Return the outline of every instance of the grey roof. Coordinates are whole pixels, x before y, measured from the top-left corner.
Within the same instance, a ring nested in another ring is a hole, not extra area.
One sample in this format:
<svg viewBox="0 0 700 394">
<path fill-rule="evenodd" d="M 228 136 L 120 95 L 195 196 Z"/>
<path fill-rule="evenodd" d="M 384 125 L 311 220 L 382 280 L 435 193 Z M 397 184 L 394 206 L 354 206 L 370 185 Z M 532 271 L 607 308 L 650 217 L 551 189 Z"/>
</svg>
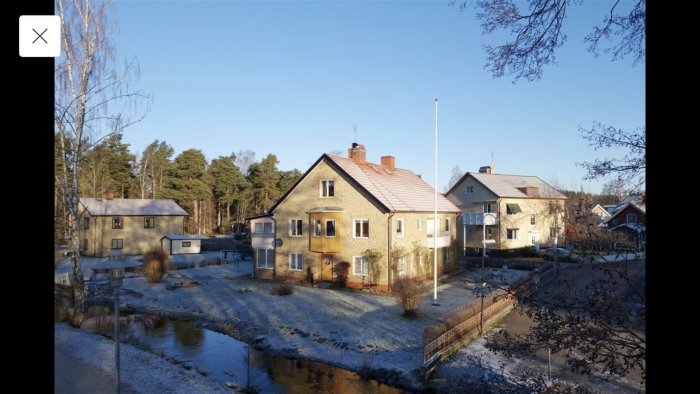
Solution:
<svg viewBox="0 0 700 394">
<path fill-rule="evenodd" d="M 80 202 L 86 209 L 91 216 L 188 216 L 189 214 L 174 201 L 167 199 L 111 199 L 111 200 L 92 198 L 81 198 Z"/>
<path fill-rule="evenodd" d="M 404 212 L 430 212 L 434 210 L 434 189 L 421 178 L 409 170 L 399 168 L 389 171 L 380 165 L 372 163 L 359 164 L 349 158 L 334 155 L 326 154 L 327 158 L 339 167 L 383 205 L 391 211 Z M 442 194 L 438 193 L 437 198 L 437 209 L 441 212 L 461 212 L 459 208 L 445 198 Z"/>
<path fill-rule="evenodd" d="M 172 240 L 201 240 L 209 238 L 204 236 L 198 235 L 193 235 L 171 234 L 167 234 L 160 239 L 162 239 L 166 238 Z"/>
<path fill-rule="evenodd" d="M 536 198 L 559 199 L 566 199 L 567 197 L 551 186 L 539 178 L 535 176 L 478 173 L 469 172 L 461 179 L 465 179 L 468 176 L 472 176 L 499 197 L 512 198 Z M 539 197 L 529 196 L 517 188 L 524 188 L 526 187 L 538 187 Z"/>
</svg>

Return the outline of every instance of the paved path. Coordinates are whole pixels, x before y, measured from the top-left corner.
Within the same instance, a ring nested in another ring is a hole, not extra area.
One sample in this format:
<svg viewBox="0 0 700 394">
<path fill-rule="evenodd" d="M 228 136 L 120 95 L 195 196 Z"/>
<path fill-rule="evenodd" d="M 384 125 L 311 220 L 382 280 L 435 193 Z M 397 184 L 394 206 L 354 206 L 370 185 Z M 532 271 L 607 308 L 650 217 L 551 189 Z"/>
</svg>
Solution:
<svg viewBox="0 0 700 394">
<path fill-rule="evenodd" d="M 75 394 L 112 393 L 116 393 L 116 379 L 111 376 L 100 369 L 85 363 L 71 355 L 67 352 L 57 347 L 55 351 L 54 393 L 59 394 Z M 136 393 L 122 381 L 122 394 Z"/>
</svg>

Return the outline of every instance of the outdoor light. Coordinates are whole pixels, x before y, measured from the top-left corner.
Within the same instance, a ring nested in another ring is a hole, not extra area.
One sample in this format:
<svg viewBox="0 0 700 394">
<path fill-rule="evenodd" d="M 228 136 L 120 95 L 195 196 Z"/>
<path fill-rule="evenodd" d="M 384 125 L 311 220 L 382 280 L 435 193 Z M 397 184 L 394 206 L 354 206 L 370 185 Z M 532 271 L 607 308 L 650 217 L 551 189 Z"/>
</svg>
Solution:
<svg viewBox="0 0 700 394">
<path fill-rule="evenodd" d="M 122 285 L 125 271 L 125 268 L 141 266 L 143 264 L 137 261 L 123 260 L 112 260 L 108 261 L 104 261 L 93 265 L 91 269 L 109 269 L 110 273 L 110 286 L 114 289 L 115 301 L 114 309 L 115 329 L 115 352 L 117 384 L 117 393 L 121 393 L 120 376 L 120 336 L 119 305 L 119 288 Z"/>
</svg>

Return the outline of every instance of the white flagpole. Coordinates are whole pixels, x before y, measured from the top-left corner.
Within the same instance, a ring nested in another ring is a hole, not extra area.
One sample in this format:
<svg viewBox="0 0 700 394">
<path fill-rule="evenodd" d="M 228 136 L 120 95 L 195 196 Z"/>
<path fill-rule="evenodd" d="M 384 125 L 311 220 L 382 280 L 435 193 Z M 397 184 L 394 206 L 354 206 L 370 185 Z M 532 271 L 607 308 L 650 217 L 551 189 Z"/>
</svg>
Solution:
<svg viewBox="0 0 700 394">
<path fill-rule="evenodd" d="M 439 305 L 437 301 L 437 277 L 438 273 L 437 254 L 438 223 L 437 208 L 437 197 L 438 157 L 438 120 L 437 116 L 438 114 L 438 99 L 435 97 L 435 122 L 434 165 L 434 210 L 433 243 L 433 247 L 434 251 L 433 255 L 434 259 L 434 299 L 432 305 Z"/>
</svg>

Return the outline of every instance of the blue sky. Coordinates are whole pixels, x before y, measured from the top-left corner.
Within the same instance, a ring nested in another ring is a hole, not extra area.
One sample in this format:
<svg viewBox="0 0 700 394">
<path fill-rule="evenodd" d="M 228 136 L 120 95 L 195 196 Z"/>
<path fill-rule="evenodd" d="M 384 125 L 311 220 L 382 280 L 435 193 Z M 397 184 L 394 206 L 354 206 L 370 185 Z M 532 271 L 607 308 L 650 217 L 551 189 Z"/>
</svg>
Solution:
<svg viewBox="0 0 700 394">
<path fill-rule="evenodd" d="M 257 160 L 272 152 L 278 156 L 280 169 L 305 169 L 324 152 L 345 151 L 354 140 L 353 123 L 359 128 L 357 141 L 366 145 L 368 161 L 378 162 L 381 155 L 395 155 L 397 166 L 417 172 L 433 185 L 434 98 L 439 98 L 438 122 L 439 142 L 438 189 L 442 191 L 456 164 L 464 171 L 475 171 L 494 160 L 497 173 L 535 175 L 569 189 L 599 192 L 604 182 L 582 182 L 585 171 L 574 163 L 621 153 L 591 150 L 577 131 L 578 125 L 589 128 L 595 120 L 629 130 L 645 125 L 645 64 L 633 67 L 631 59 L 613 62 L 606 56 L 596 58 L 585 50 L 583 38 L 609 9 L 608 1 L 590 1 L 572 7 L 565 25 L 568 41 L 557 53 L 558 64 L 547 68 L 541 81 L 512 83 L 512 78 L 493 79 L 485 69 L 484 44 L 500 42 L 497 36 L 484 36 L 471 8 L 464 12 L 441 1 L 287 1 L 273 2 L 209 1 L 118 1 L 113 15 L 118 27 L 113 39 L 119 58 L 137 57 L 141 74 L 130 86 L 153 96 L 152 108 L 143 121 L 125 130 L 123 139 L 137 153 L 155 139 L 166 140 L 178 153 L 189 148 L 201 149 L 209 160 L 243 149 L 255 150 Z"/>
</svg>

